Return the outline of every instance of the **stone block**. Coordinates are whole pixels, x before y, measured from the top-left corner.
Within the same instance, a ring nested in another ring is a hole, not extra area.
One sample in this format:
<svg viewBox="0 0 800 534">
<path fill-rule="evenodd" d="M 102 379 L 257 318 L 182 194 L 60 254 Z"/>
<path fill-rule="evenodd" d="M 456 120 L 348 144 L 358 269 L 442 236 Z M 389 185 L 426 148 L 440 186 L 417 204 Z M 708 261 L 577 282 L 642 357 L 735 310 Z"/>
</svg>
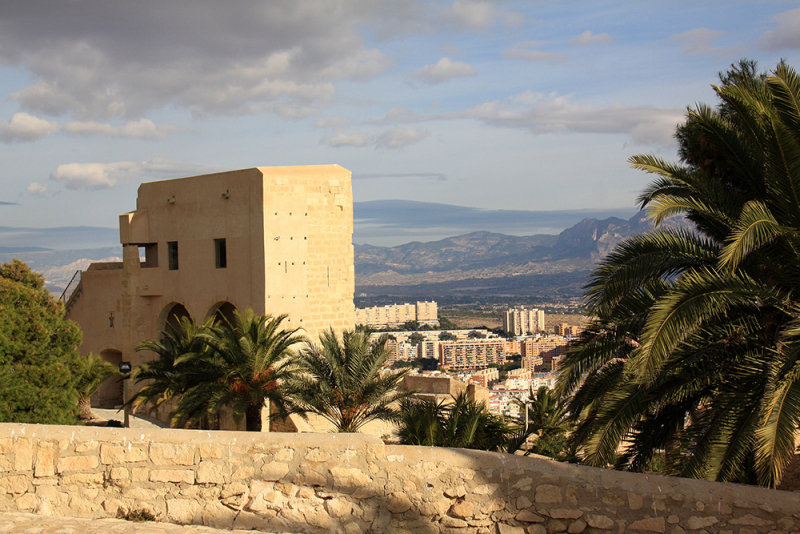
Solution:
<svg viewBox="0 0 800 534">
<path fill-rule="evenodd" d="M 566 531 L 570 534 L 581 534 L 586 528 L 588 524 L 584 521 L 579 519 L 571 523 Z"/>
<path fill-rule="evenodd" d="M 770 520 L 760 518 L 751 514 L 747 514 L 741 517 L 728 520 L 728 523 L 734 525 L 751 526 L 766 527 L 770 527 L 774 525 L 774 522 Z"/>
<path fill-rule="evenodd" d="M 525 534 L 525 530 L 521 527 L 513 526 L 503 523 L 499 523 L 497 526 L 497 530 L 498 534 Z"/>
<path fill-rule="evenodd" d="M 412 508 L 412 501 L 403 493 L 396 492 L 389 495 L 387 505 L 387 509 L 394 514 L 401 514 Z"/>
<path fill-rule="evenodd" d="M 195 500 L 183 499 L 170 499 L 166 500 L 167 517 L 170 522 L 186 525 L 191 524 L 199 524 L 202 520 L 201 513 L 203 509 L 203 504 Z"/>
<path fill-rule="evenodd" d="M 664 517 L 651 517 L 632 522 L 628 527 L 629 530 L 634 530 L 650 532 L 665 533 L 666 529 L 666 525 Z"/>
<path fill-rule="evenodd" d="M 522 510 L 515 515 L 515 519 L 518 521 L 528 523 L 541 523 L 545 521 L 545 518 L 532 512 L 528 510 Z"/>
<path fill-rule="evenodd" d="M 199 450 L 201 459 L 220 459 L 224 457 L 225 449 L 222 445 L 210 443 L 203 443 L 199 445 Z"/>
<path fill-rule="evenodd" d="M 349 489 L 355 490 L 356 489 L 371 483 L 372 479 L 362 471 L 358 469 L 352 468 L 333 467 L 328 470 L 333 478 L 334 487 L 340 488 L 344 490 Z"/>
<path fill-rule="evenodd" d="M 538 504 L 560 504 L 563 500 L 560 488 L 556 486 L 545 484 L 536 487 L 535 494 L 535 502 Z"/>
<path fill-rule="evenodd" d="M 528 526 L 527 530 L 528 534 L 548 534 L 545 526 L 540 524 L 536 524 Z"/>
<path fill-rule="evenodd" d="M 14 438 L 0 438 L 0 454 L 10 454 L 14 452 Z"/>
<path fill-rule="evenodd" d="M 640 510 L 643 506 L 643 500 L 642 496 L 628 491 L 627 495 L 628 505 L 631 510 Z"/>
<path fill-rule="evenodd" d="M 474 507 L 472 503 L 465 501 L 453 503 L 448 512 L 448 515 L 458 518 L 463 519 L 472 518 L 474 514 Z"/>
<path fill-rule="evenodd" d="M 215 528 L 232 530 L 234 519 L 239 512 L 233 510 L 223 505 L 217 501 L 211 501 L 206 503 L 201 512 L 202 524 Z"/>
<path fill-rule="evenodd" d="M 268 481 L 276 481 L 280 480 L 288 474 L 289 470 L 288 464 L 280 462 L 269 462 L 262 467 L 261 476 Z"/>
<path fill-rule="evenodd" d="M 19 471 L 27 471 L 32 469 L 33 463 L 33 440 L 26 438 L 18 438 L 14 447 L 14 470 Z"/>
<path fill-rule="evenodd" d="M 55 458 L 57 449 L 55 444 L 47 442 L 40 442 L 37 449 L 34 467 L 34 477 L 49 477 L 55 475 Z"/>
<path fill-rule="evenodd" d="M 242 467 L 233 472 L 231 476 L 231 480 L 249 480 L 254 476 L 255 470 L 251 467 Z"/>
<path fill-rule="evenodd" d="M 603 530 L 608 530 L 613 529 L 614 523 L 612 519 L 604 515 L 600 515 L 588 514 L 586 518 L 587 523 L 590 527 Z"/>
<path fill-rule="evenodd" d="M 62 476 L 61 481 L 62 485 L 102 485 L 104 482 L 104 473 L 76 473 L 74 474 Z"/>
<path fill-rule="evenodd" d="M 353 512 L 353 507 L 351 503 L 341 498 L 333 498 L 325 501 L 324 505 L 327 512 L 331 517 L 337 518 L 349 516 Z"/>
<path fill-rule="evenodd" d="M 196 474 L 196 483 L 201 484 L 223 484 L 225 481 L 223 466 L 216 464 L 211 461 L 201 461 L 198 466 Z"/>
<path fill-rule="evenodd" d="M 18 510 L 30 512 L 34 511 L 38 507 L 39 501 L 35 495 L 30 493 L 28 493 L 16 499 L 14 502 Z"/>
<path fill-rule="evenodd" d="M 690 516 L 686 523 L 686 527 L 690 530 L 695 530 L 704 529 L 713 525 L 719 522 L 717 518 L 713 516 L 699 517 L 701 516 Z"/>
<path fill-rule="evenodd" d="M 189 466 L 194 464 L 195 446 L 186 444 L 151 443 L 149 449 L 149 456 L 151 461 L 156 465 L 178 465 Z"/>
<path fill-rule="evenodd" d="M 528 508 L 533 504 L 527 496 L 523 495 L 518 498 L 517 497 L 516 503 L 515 503 L 518 510 L 522 510 Z"/>
<path fill-rule="evenodd" d="M 130 444 L 128 446 L 124 446 L 113 444 L 102 444 L 100 448 L 100 462 L 105 465 L 119 465 L 124 463 L 141 462 L 146 461 L 148 457 L 146 451 L 141 447 L 135 447 Z"/>
<path fill-rule="evenodd" d="M 95 469 L 99 466 L 99 461 L 97 456 L 69 456 L 69 457 L 60 457 L 57 462 L 57 472 L 60 474 L 72 471 L 87 471 Z"/>
<path fill-rule="evenodd" d="M 450 498 L 461 498 L 467 494 L 463 485 L 458 485 L 444 490 L 444 495 Z"/>
</svg>

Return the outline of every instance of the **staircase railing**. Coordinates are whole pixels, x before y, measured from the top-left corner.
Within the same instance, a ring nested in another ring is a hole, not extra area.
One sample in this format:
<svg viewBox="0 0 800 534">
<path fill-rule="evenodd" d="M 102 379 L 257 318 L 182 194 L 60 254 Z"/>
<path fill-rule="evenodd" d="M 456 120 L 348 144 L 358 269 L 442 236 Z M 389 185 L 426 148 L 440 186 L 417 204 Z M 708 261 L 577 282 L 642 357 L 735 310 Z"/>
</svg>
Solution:
<svg viewBox="0 0 800 534">
<path fill-rule="evenodd" d="M 76 292 L 81 285 L 82 278 L 81 275 L 82 270 L 77 270 L 74 274 L 70 280 L 59 298 L 61 300 L 65 303 L 67 311 L 69 309 L 73 296 L 77 296 Z"/>
</svg>

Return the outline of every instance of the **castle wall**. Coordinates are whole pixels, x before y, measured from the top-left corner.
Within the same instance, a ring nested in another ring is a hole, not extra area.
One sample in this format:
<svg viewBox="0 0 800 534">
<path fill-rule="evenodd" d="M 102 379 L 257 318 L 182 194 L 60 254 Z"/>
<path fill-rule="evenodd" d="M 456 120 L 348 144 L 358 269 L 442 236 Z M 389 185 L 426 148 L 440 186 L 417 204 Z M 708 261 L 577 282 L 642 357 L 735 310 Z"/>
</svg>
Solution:
<svg viewBox="0 0 800 534">
<path fill-rule="evenodd" d="M 800 494 L 729 484 L 619 472 L 560 463 L 545 459 L 457 449 L 384 445 L 379 439 L 357 434 L 298 434 L 121 429 L 35 425 L 0 424 L 0 511 L 30 511 L 42 514 L 101 518 L 123 511 L 147 510 L 163 521 L 272 532 L 373 532 L 542 534 L 552 532 L 723 532 L 743 534 L 796 531 L 800 526 Z"/>
<path fill-rule="evenodd" d="M 145 339 L 158 339 L 177 308 L 200 322 L 220 311 L 229 314 L 231 307 L 243 311 L 250 306 L 256 314 L 288 315 L 282 327 L 301 330 L 314 342 L 327 327 L 339 332 L 354 325 L 353 209 L 350 171 L 336 165 L 264 167 L 144 183 L 139 187 L 136 210 L 120 216 L 120 239 L 124 249 L 121 269 L 83 273 L 82 292 L 68 316 L 79 323 L 85 334 L 82 354 L 108 345 L 119 351 L 116 358 L 131 362 L 134 367 L 152 359 L 154 354 L 135 350 Z M 108 327 L 110 309 L 116 310 L 114 329 Z M 126 399 L 131 397 L 136 386 L 126 382 Z M 167 406 L 156 415 L 166 421 Z"/>
</svg>

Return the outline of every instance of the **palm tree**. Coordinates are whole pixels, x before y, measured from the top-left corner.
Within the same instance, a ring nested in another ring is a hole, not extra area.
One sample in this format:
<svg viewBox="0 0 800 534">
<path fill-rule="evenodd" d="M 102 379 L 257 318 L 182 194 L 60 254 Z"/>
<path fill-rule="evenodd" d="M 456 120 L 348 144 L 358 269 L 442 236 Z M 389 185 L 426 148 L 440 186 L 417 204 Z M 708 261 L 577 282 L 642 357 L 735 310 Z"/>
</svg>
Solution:
<svg viewBox="0 0 800 534">
<path fill-rule="evenodd" d="M 411 394 L 397 389 L 409 369 L 382 371 L 389 353 L 384 335 L 379 341 L 371 343 L 367 334 L 361 331 L 344 331 L 340 341 L 333 329 L 321 333 L 319 345 L 308 343 L 300 353 L 297 360 L 298 369 L 291 382 L 290 395 L 294 406 L 293 411 L 300 414 L 315 413 L 333 424 L 337 432 L 357 432 L 363 425 L 374 420 L 397 421 L 399 416 L 395 405 Z"/>
<path fill-rule="evenodd" d="M 267 400 L 280 416 L 288 414 L 284 383 L 294 370 L 292 347 L 304 340 L 297 330 L 286 330 L 281 328 L 281 324 L 288 316 L 257 315 L 249 307 L 244 313 L 235 310 L 233 323 L 215 324 L 200 336 L 208 348 L 198 359 L 185 366 L 184 375 L 188 386 L 178 401 L 174 413 L 176 418 L 191 421 L 197 421 L 207 414 L 217 414 L 224 408 L 230 408 L 237 424 L 244 418 L 246 425 L 246 430 L 260 432 L 262 428 L 262 411 Z M 188 362 L 185 356 L 180 362 Z"/>
<path fill-rule="evenodd" d="M 157 358 L 138 366 L 131 372 L 130 377 L 134 384 L 144 383 L 143 387 L 128 401 L 128 405 L 138 407 L 149 404 L 155 409 L 163 404 L 176 399 L 186 392 L 190 385 L 189 378 L 192 365 L 205 356 L 208 346 L 203 337 L 212 327 L 212 320 L 198 325 L 191 317 L 178 318 L 176 328 L 170 324 L 166 330 L 162 332 L 161 340 L 144 340 L 135 350 L 140 351 L 150 351 L 156 354 Z"/>
<path fill-rule="evenodd" d="M 782 62 L 770 76 L 757 75 L 754 63 L 743 62 L 721 77 L 723 83 L 715 89 L 721 101 L 717 109 L 698 105 L 678 132 L 682 165 L 671 164 L 649 155 L 631 158 L 633 166 L 657 176 L 639 198 L 657 224 L 673 214 L 684 214 L 694 230 L 657 229 L 622 244 L 598 266 L 587 288 L 589 311 L 598 318 L 563 362 L 559 377 L 559 394 L 572 393 L 569 410 L 579 425 L 572 438 L 585 452 L 585 462 L 599 466 L 614 462 L 619 469 L 646 470 L 658 450 L 667 452 L 667 473 L 720 480 L 752 481 L 775 487 L 793 453 L 800 420 L 800 305 L 795 298 L 800 285 L 800 81 L 793 70 Z M 621 443 L 626 451 L 614 460 Z"/>
<path fill-rule="evenodd" d="M 91 396 L 98 390 L 105 380 L 112 376 L 120 374 L 118 369 L 112 364 L 103 360 L 100 356 L 91 352 L 86 357 L 78 359 L 80 377 L 76 387 L 78 394 L 79 419 L 84 420 L 89 420 L 96 419 L 91 409 Z"/>
<path fill-rule="evenodd" d="M 502 418 L 489 412 L 484 402 L 473 399 L 463 391 L 448 401 L 440 400 L 407 398 L 401 404 L 401 419 L 398 432 L 402 444 L 413 445 L 451 447 L 495 451 L 514 452 L 507 447 L 515 429 L 503 422 Z"/>
<path fill-rule="evenodd" d="M 235 310 L 232 324 L 226 320 L 221 324 L 213 319 L 199 325 L 189 318 L 181 319 L 177 330 L 169 329 L 161 342 L 149 340 L 139 345 L 138 350 L 150 350 L 159 355 L 159 359 L 142 365 L 131 374 L 135 382 L 150 381 L 129 401 L 137 406 L 151 401 L 157 406 L 168 400 L 175 400 L 175 406 L 171 414 L 172 424 L 198 423 L 226 408 L 231 409 L 237 424 L 245 418 L 247 431 L 262 431 L 261 413 L 267 399 L 281 413 L 288 413 L 283 383 L 292 371 L 292 347 L 304 339 L 294 330 L 286 330 L 279 328 L 286 316 L 257 315 L 249 308 L 243 313 Z"/>
</svg>

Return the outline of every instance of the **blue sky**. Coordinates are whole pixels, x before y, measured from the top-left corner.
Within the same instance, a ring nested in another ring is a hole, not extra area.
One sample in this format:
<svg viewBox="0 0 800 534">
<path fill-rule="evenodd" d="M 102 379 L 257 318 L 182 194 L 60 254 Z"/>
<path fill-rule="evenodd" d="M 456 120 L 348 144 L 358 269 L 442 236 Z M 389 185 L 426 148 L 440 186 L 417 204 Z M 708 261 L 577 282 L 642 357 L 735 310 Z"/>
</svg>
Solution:
<svg viewBox="0 0 800 534">
<path fill-rule="evenodd" d="M 3 171 L 0 193 L 0 226 L 44 228 L 59 226 L 116 226 L 118 215 L 135 208 L 136 187 L 143 181 L 255 166 L 336 163 L 352 170 L 355 201 L 401 199 L 489 209 L 555 210 L 632 208 L 648 177 L 627 167 L 626 159 L 644 151 L 675 159 L 672 133 L 690 105 L 715 102 L 711 86 L 719 73 L 741 58 L 756 59 L 763 70 L 773 68 L 781 57 L 800 68 L 800 6 L 799 2 L 695 1 L 687 2 L 458 1 L 454 2 L 334 0 L 280 2 L 152 1 L 125 2 L 32 0 L 5 3 L 0 16 L 0 153 Z"/>
</svg>

